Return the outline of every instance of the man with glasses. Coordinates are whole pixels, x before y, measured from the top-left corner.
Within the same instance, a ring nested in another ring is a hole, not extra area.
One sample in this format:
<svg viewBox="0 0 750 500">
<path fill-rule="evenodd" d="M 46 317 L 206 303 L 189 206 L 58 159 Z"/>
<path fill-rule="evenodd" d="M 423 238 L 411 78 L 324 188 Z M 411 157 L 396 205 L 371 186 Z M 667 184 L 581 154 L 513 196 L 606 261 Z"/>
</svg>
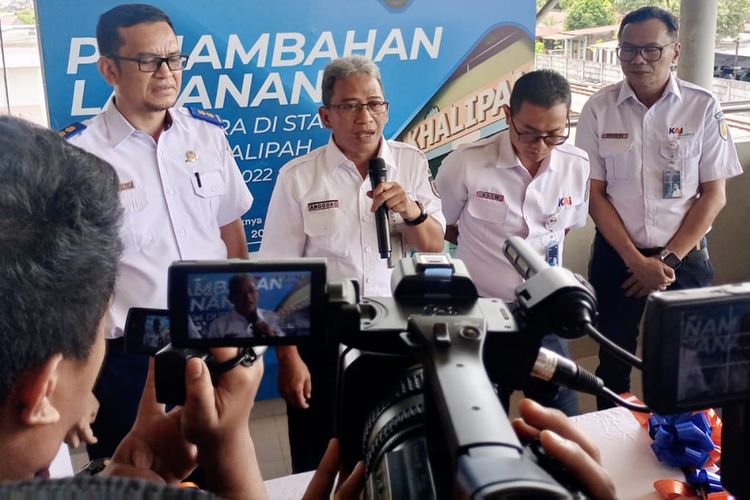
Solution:
<svg viewBox="0 0 750 500">
<path fill-rule="evenodd" d="M 73 143 L 109 162 L 116 169 L 120 184 L 120 200 L 126 213 L 120 233 L 125 248 L 119 267 L 114 299 L 107 315 L 107 357 L 94 393 L 102 404 L 93 428 L 99 442 L 88 447 L 91 458 L 110 456 L 133 422 L 146 374 L 147 358 L 122 353 L 123 326 L 130 307 L 167 308 L 167 268 L 175 260 L 219 259 L 247 256 L 246 240 L 240 216 L 249 209 L 252 199 L 228 147 L 221 122 L 216 116 L 201 110 L 174 107 L 180 88 L 182 71 L 188 58 L 179 52 L 179 45 L 170 18 L 157 8 L 139 3 L 117 6 L 101 15 L 96 30 L 100 58 L 97 66 L 105 79 L 114 89 L 114 97 L 100 114 L 89 120 L 66 127 L 61 133 Z"/>
<path fill-rule="evenodd" d="M 521 236 L 551 265 L 561 265 L 564 238 L 569 228 L 585 226 L 588 204 L 587 188 L 589 169 L 586 153 L 566 143 L 569 133 L 570 87 L 564 77 L 552 71 L 541 70 L 527 73 L 516 81 L 510 97 L 510 105 L 503 106 L 508 129 L 494 136 L 460 147 L 443 160 L 436 178 L 446 220 L 457 239 L 449 236 L 457 245 L 456 256 L 464 261 L 481 295 L 510 302 L 515 300 L 514 290 L 523 280 L 503 254 L 504 243 L 510 236 Z M 575 392 L 530 379 L 524 392 L 530 397 L 548 406 L 556 407 L 569 415 L 577 414 L 578 408 Z M 546 335 L 542 345 L 568 357 L 567 342 L 555 335 Z M 509 392 L 504 391 L 504 403 L 507 409 Z"/>
<path fill-rule="evenodd" d="M 388 207 L 392 237 L 403 249 L 394 248 L 394 255 L 400 258 L 410 250 L 433 252 L 442 250 L 444 225 L 439 198 L 432 192 L 427 161 L 421 152 L 411 146 L 383 138 L 383 129 L 387 121 L 389 104 L 385 98 L 378 67 L 370 60 L 359 55 L 332 61 L 325 69 L 322 82 L 323 105 L 319 110 L 321 122 L 333 131 L 328 144 L 290 162 L 280 170 L 270 202 L 260 252 L 260 259 L 267 259 L 315 256 L 327 258 L 328 280 L 357 279 L 362 296 L 381 297 L 391 295 L 390 281 L 391 271 L 386 260 L 379 257 L 374 211 L 383 204 Z M 319 345 L 308 348 L 276 347 L 279 364 L 279 388 L 288 404 L 289 428 L 293 470 L 299 472 L 314 468 L 320 460 L 332 431 L 333 415 L 333 391 L 335 384 L 336 351 L 322 353 Z M 386 180 L 371 192 L 367 162 L 376 157 L 382 158 L 387 166 Z"/>
<path fill-rule="evenodd" d="M 599 304 L 599 328 L 607 337 L 631 352 L 635 352 L 638 334 L 638 326 L 647 295 L 659 290 L 701 287 L 710 285 L 714 272 L 707 252 L 705 235 L 725 203 L 725 180 L 741 173 L 741 167 L 718 102 L 710 92 L 675 77 L 670 70 L 679 58 L 678 21 L 674 15 L 658 7 L 643 7 L 626 15 L 620 24 L 617 53 L 626 79 L 593 95 L 585 105 L 577 127 L 576 144 L 588 152 L 591 163 L 590 213 L 597 227 L 590 264 L 590 281 L 596 290 Z M 600 349 L 597 374 L 616 393 L 630 391 L 630 367 Z M 598 403 L 600 409 L 612 405 L 601 398 Z"/>
</svg>

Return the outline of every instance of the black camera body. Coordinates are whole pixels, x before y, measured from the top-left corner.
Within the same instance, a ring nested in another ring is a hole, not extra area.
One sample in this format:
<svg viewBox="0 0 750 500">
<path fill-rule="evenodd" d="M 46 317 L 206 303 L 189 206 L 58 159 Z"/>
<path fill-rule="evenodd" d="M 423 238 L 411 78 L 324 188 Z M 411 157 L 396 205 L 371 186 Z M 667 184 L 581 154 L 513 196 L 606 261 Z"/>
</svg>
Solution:
<svg viewBox="0 0 750 500">
<path fill-rule="evenodd" d="M 338 320 L 329 327 L 341 344 L 338 369 L 337 428 L 344 468 L 351 468 L 360 459 L 365 460 L 368 498 L 488 498 L 505 495 L 522 497 L 573 498 L 571 493 L 554 478 L 536 464 L 516 437 L 487 373 L 515 373 L 498 382 L 507 386 L 519 386 L 528 376 L 540 347 L 541 335 L 522 331 L 509 307 L 501 300 L 480 298 L 463 263 L 442 254 L 415 254 L 413 259 L 402 259 L 393 273 L 394 298 L 358 298 L 355 285 L 337 284 L 328 288 L 329 316 Z"/>
</svg>

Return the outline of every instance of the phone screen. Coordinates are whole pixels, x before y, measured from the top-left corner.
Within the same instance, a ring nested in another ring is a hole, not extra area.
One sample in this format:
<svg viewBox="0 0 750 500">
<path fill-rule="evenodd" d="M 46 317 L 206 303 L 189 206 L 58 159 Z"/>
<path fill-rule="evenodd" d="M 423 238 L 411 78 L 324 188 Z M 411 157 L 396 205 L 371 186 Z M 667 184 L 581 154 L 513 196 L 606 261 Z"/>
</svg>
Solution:
<svg viewBox="0 0 750 500">
<path fill-rule="evenodd" d="M 124 330 L 125 352 L 132 354 L 154 355 L 171 342 L 171 333 L 169 315 L 168 310 L 133 307 L 129 310 Z"/>
<path fill-rule="evenodd" d="M 141 347 L 145 350 L 154 350 L 157 352 L 170 343 L 170 332 L 169 319 L 168 315 L 154 314 L 148 314 L 145 316 L 144 331 Z"/>
</svg>

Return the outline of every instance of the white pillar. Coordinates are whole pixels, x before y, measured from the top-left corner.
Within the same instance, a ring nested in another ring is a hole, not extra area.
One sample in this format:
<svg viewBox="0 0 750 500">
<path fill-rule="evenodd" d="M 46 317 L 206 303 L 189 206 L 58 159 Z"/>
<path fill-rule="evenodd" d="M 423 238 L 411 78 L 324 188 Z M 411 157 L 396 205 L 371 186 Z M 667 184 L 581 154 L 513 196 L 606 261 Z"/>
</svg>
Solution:
<svg viewBox="0 0 750 500">
<path fill-rule="evenodd" d="M 712 89 L 714 59 L 716 31 L 717 0 L 681 0 L 680 19 L 680 40 L 682 49 L 678 63 L 678 76 L 708 90 Z"/>
</svg>

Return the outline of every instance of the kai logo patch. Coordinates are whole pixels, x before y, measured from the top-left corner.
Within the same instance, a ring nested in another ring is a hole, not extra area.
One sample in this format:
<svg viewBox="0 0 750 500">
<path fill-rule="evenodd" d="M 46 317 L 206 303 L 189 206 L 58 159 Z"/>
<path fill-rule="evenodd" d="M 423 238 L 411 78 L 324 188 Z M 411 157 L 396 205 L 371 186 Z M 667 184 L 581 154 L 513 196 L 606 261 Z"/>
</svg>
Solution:
<svg viewBox="0 0 750 500">
<path fill-rule="evenodd" d="M 559 198 L 558 204 L 558 208 L 566 207 L 568 206 L 572 206 L 573 204 L 572 197 L 570 196 L 563 196 Z"/>
</svg>

